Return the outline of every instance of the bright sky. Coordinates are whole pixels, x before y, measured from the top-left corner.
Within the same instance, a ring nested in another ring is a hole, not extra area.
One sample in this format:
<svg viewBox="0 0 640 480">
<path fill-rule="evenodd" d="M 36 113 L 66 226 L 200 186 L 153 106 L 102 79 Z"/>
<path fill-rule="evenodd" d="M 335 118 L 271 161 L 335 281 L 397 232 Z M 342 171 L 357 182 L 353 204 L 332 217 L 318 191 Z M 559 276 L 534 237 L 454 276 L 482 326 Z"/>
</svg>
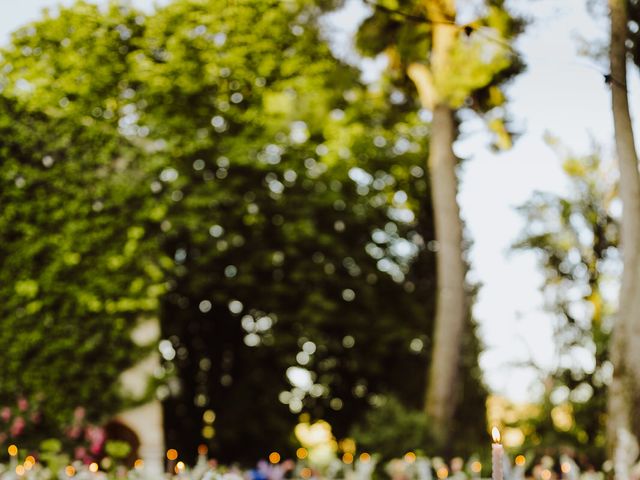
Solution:
<svg viewBox="0 0 640 480">
<path fill-rule="evenodd" d="M 612 143 L 612 126 L 608 91 L 593 61 L 578 56 L 579 36 L 591 43 L 606 38 L 606 22 L 596 22 L 586 10 L 585 0 L 536 0 L 511 0 L 511 4 L 534 20 L 517 44 L 528 65 L 528 71 L 519 77 L 509 89 L 510 109 L 523 134 L 510 152 L 494 154 L 486 148 L 486 138 L 481 122 L 471 121 L 463 125 L 464 130 L 471 133 L 456 145 L 457 154 L 467 159 L 462 170 L 459 200 L 469 235 L 474 242 L 471 251 L 472 275 L 482 286 L 474 311 L 486 349 L 480 360 L 490 387 L 517 400 L 533 399 L 539 390 L 534 373 L 513 363 L 534 359 L 538 365 L 551 365 L 553 361 L 552 336 L 552 318 L 544 312 L 539 288 L 542 278 L 536 267 L 535 257 L 530 253 L 507 253 L 524 223 L 513 208 L 523 203 L 537 190 L 561 192 L 565 185 L 559 161 L 542 139 L 546 131 L 559 138 L 566 146 L 580 153 L 588 152 L 593 138 L 610 150 Z M 71 1 L 39 0 L 0 0 L 0 42 L 7 43 L 9 31 L 37 17 L 41 8 Z M 349 0 L 346 9 L 328 21 L 341 43 L 349 43 L 349 35 L 366 12 L 357 0 Z M 631 83 L 631 105 L 639 105 L 640 83 L 634 70 Z M 364 73 L 371 79 L 380 63 L 368 62 Z M 133 0 L 133 4 L 148 9 L 155 3 L 151 0 Z"/>
</svg>

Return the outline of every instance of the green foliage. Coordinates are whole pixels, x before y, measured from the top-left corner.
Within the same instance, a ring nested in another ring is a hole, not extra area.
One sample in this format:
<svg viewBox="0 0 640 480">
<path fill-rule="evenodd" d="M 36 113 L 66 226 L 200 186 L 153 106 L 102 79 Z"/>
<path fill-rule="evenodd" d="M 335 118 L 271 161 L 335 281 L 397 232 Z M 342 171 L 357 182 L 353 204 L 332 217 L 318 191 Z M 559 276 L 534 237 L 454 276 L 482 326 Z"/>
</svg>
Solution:
<svg viewBox="0 0 640 480">
<path fill-rule="evenodd" d="M 420 163 L 424 154 L 427 130 L 419 126 L 416 115 L 389 108 L 381 96 L 366 91 L 357 81 L 357 72 L 338 63 L 318 38 L 311 22 L 296 30 L 295 15 L 238 7 L 225 9 L 225 17 L 198 15 L 191 21 L 177 21 L 196 8 L 189 2 L 174 3 L 148 23 L 156 46 L 177 64 L 160 66 L 170 71 L 188 60 L 193 71 L 224 70 L 223 77 L 190 76 L 190 92 L 145 80 L 140 93 L 150 99 L 139 120 L 150 126 L 149 138 L 170 139 L 161 155 L 171 158 L 177 179 L 163 185 L 168 196 L 179 190 L 182 198 L 169 208 L 166 247 L 178 265 L 164 304 L 164 328 L 176 351 L 185 353 L 167 366 L 183 378 L 181 393 L 168 401 L 171 410 L 179 413 L 169 420 L 169 442 L 188 443 L 194 451 L 203 427 L 203 412 L 210 407 L 216 414 L 213 449 L 222 459 L 251 461 L 273 449 L 292 451 L 289 435 L 300 410 L 330 421 L 337 435 L 343 437 L 375 396 L 394 390 L 408 402 L 419 405 L 424 374 L 413 378 L 393 373 L 407 367 L 423 371 L 426 358 L 421 348 L 409 349 L 414 337 L 426 344 L 430 321 L 429 308 L 407 277 L 410 264 L 423 239 L 415 232 L 417 212 L 425 206 L 426 185 Z M 185 35 L 202 25 L 202 32 L 218 32 L 231 18 L 244 18 L 240 26 L 224 36 L 224 51 L 238 53 L 220 58 L 200 49 Z M 311 372 L 314 388 L 306 390 L 291 384 L 285 373 L 294 366 Z M 157 77 L 143 59 L 140 77 Z M 433 263 L 423 273 L 432 279 Z M 286 72 L 278 58 L 287 57 Z M 257 37 L 262 39 L 257 53 L 254 44 Z M 181 25 L 177 30 L 164 25 Z"/>
<path fill-rule="evenodd" d="M 0 401 L 10 405 L 18 391 L 31 399 L 42 396 L 43 435 L 59 433 L 78 405 L 85 405 L 89 419 L 101 421 L 122 407 L 116 378 L 145 352 L 132 346 L 129 333 L 140 317 L 158 312 L 158 298 L 165 289 L 158 235 L 160 216 L 145 179 L 153 166 L 139 149 L 122 136 L 121 118 L 126 115 L 129 88 L 123 76 L 127 51 L 140 30 L 138 13 L 113 6 L 104 15 L 93 5 L 79 3 L 72 9 L 62 9 L 56 18 L 48 17 L 17 32 L 2 57 L 0 121 L 1 148 L 0 201 L 5 207 L 0 214 L 0 316 L 2 323 L 0 345 L 8 357 L 0 374 Z"/>
<path fill-rule="evenodd" d="M 43 416 L 58 425 L 69 419 L 72 411 L 79 404 L 87 405 L 93 419 L 119 408 L 114 382 L 121 370 L 129 366 L 138 354 L 129 345 L 129 331 L 139 315 L 156 309 L 161 285 L 147 273 L 149 261 L 146 254 L 154 243 L 141 241 L 133 226 L 150 223 L 148 212 L 141 208 L 133 212 L 128 211 L 134 205 L 141 207 L 148 201 L 133 181 L 137 167 L 135 157 L 130 156 L 131 166 L 123 171 L 117 171 L 116 162 L 127 162 L 115 133 L 93 131 L 38 113 L 33 113 L 11 101 L 3 101 L 0 107 L 0 131 L 3 138 L 0 201 L 5 207 L 0 215 L 1 308 L 3 325 L 0 344 L 8 356 L 0 375 L 0 398 L 6 404 L 13 403 L 17 391 L 30 398 L 43 394 Z M 69 403 L 69 390 L 73 391 L 74 404 Z M 112 325 L 105 332 L 104 324 Z"/>
<path fill-rule="evenodd" d="M 0 379 L 0 399 L 9 403 L 17 390 L 30 398 L 41 394 L 49 433 L 61 432 L 77 405 L 85 405 L 89 420 L 104 419 L 125 404 L 118 392 L 117 376 L 145 352 L 130 345 L 130 331 L 141 317 L 161 315 L 164 336 L 175 349 L 162 366 L 171 380 L 156 392 L 166 402 L 168 446 L 194 452 L 197 444 L 208 441 L 219 459 L 250 462 L 274 448 L 286 453 L 294 447 L 290 434 L 299 411 L 330 421 L 337 435 L 343 437 L 370 406 L 391 393 L 410 409 L 421 408 L 433 315 L 434 257 L 425 246 L 433 237 L 429 194 L 423 168 L 428 131 L 409 104 L 390 105 L 383 94 L 367 90 L 357 80 L 359 73 L 335 60 L 315 29 L 316 10 L 305 4 L 179 0 L 149 16 L 114 4 L 104 12 L 83 2 L 17 31 L 1 62 L 0 134 L 7 139 L 0 148 L 0 202 L 7 207 L 0 212 L 0 346 L 8 355 Z M 465 352 L 462 403 L 472 420 L 466 428 L 483 429 L 484 392 L 477 369 L 477 341 L 471 336 Z M 294 366 L 307 371 L 313 385 L 307 390 L 293 384 L 286 371 Z M 216 412 L 213 424 L 202 419 L 207 409 Z"/>
<path fill-rule="evenodd" d="M 553 370 L 546 373 L 544 398 L 537 414 L 520 425 L 527 434 L 528 447 L 540 448 L 544 445 L 570 446 L 584 452 L 593 463 L 601 463 L 605 457 L 605 431 L 606 389 L 612 371 L 608 359 L 608 342 L 613 320 L 613 299 L 611 293 L 617 284 L 619 230 L 614 212 L 617 195 L 616 183 L 596 153 L 583 157 L 567 156 L 563 165 L 572 189 L 564 196 L 538 193 L 521 209 L 527 218 L 527 226 L 521 241 L 515 247 L 519 249 L 531 249 L 536 252 L 545 276 L 543 290 L 548 301 L 547 307 L 555 319 L 555 338 L 559 361 Z"/>
<path fill-rule="evenodd" d="M 475 19 L 465 25 L 456 23 L 455 18 L 439 19 L 430 17 L 430 2 L 411 1 L 406 2 L 381 2 L 382 7 L 373 10 L 372 16 L 365 19 L 358 32 L 356 45 L 364 55 L 374 56 L 384 52 L 389 56 L 396 87 L 407 88 L 415 98 L 415 88 L 409 87 L 406 76 L 407 67 L 413 63 L 422 63 L 430 67 L 431 51 L 433 44 L 433 31 L 437 26 L 455 29 L 455 38 L 446 68 L 442 71 L 431 71 L 433 89 L 436 95 L 455 109 L 469 108 L 486 118 L 488 129 L 494 136 L 494 148 L 507 149 L 511 147 L 513 134 L 509 131 L 508 124 L 509 119 L 504 108 L 504 94 L 502 89 L 509 80 L 524 70 L 524 65 L 511 43 L 524 27 L 522 19 L 512 16 L 501 1 L 490 1 L 484 2 Z"/>
<path fill-rule="evenodd" d="M 365 416 L 362 423 L 355 427 L 352 434 L 357 443 L 358 447 L 365 451 L 375 452 L 380 455 L 380 462 L 385 463 L 394 458 L 398 458 L 411 451 L 422 450 L 428 445 L 426 418 L 421 410 L 409 409 L 394 397 L 388 397 L 383 404 L 369 411 Z"/>
<path fill-rule="evenodd" d="M 130 454 L 131 450 L 131 446 L 127 442 L 121 441 L 107 441 L 105 447 L 105 451 L 108 456 L 117 460 L 122 460 L 126 458 Z"/>
<path fill-rule="evenodd" d="M 63 453 L 63 447 L 62 442 L 56 439 L 47 439 L 40 444 L 39 453 L 39 460 L 43 462 L 51 472 L 54 472 L 54 479 L 57 475 L 57 472 L 60 472 L 65 466 L 69 465 L 70 458 L 67 454 Z"/>
</svg>

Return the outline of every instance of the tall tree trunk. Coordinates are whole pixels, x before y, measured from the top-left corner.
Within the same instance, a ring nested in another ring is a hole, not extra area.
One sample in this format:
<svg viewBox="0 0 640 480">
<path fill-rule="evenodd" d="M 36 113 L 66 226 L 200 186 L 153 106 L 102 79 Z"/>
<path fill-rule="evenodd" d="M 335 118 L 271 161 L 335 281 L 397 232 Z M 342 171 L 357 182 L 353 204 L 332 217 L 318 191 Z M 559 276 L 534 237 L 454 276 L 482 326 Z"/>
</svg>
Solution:
<svg viewBox="0 0 640 480">
<path fill-rule="evenodd" d="M 454 119 L 454 111 L 440 91 L 450 75 L 456 75 L 451 70 L 451 54 L 456 42 L 459 31 L 453 24 L 456 15 L 455 0 L 425 0 L 424 4 L 429 18 L 434 21 L 432 28 L 432 48 L 429 68 L 423 64 L 411 64 L 407 73 L 416 86 L 423 107 L 433 111 L 428 166 L 435 223 L 435 234 L 438 247 L 437 256 L 437 300 L 433 347 L 425 397 L 425 410 L 434 439 L 439 447 L 444 447 L 449 439 L 451 423 L 456 407 L 455 389 L 458 381 L 461 342 L 467 314 L 467 298 L 465 290 L 465 267 L 462 248 L 462 225 L 457 199 L 456 158 L 453 151 L 457 130 Z"/>
<path fill-rule="evenodd" d="M 458 379 L 461 338 L 467 315 L 466 293 L 464 287 L 465 268 L 462 249 L 462 227 L 457 199 L 456 159 L 452 147 L 455 138 L 456 128 L 454 121 L 454 113 L 450 107 L 441 104 L 434 107 L 433 114 L 429 157 L 428 161 L 437 246 L 437 300 L 433 348 L 426 395 L 425 409 L 437 444 L 442 446 L 447 442 L 456 405 L 455 387 Z"/>
<path fill-rule="evenodd" d="M 640 430 L 635 409 L 639 405 L 640 395 L 640 177 L 626 90 L 626 51 L 627 13 L 625 0 L 609 0 L 611 27 L 610 62 L 611 74 L 612 104 L 616 147 L 620 174 L 620 195 L 623 206 L 623 212 L 621 226 L 621 244 L 624 266 L 619 301 L 619 311 L 611 339 L 610 354 L 614 369 L 613 379 L 609 389 L 607 431 L 610 449 L 610 454 L 614 453 L 621 430 L 626 430 L 633 433 L 637 436 Z M 617 478 L 625 478 L 627 472 L 616 472 Z"/>
</svg>

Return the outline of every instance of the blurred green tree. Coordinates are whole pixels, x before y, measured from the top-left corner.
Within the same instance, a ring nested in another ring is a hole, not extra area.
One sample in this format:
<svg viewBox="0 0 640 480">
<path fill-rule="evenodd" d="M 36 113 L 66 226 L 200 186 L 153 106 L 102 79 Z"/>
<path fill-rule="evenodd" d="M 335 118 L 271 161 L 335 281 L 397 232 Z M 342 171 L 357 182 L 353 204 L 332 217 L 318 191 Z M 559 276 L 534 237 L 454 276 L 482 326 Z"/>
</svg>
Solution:
<svg viewBox="0 0 640 480">
<path fill-rule="evenodd" d="M 148 107 L 141 111 L 139 123 L 149 127 L 149 137 L 166 145 L 160 155 L 170 159 L 175 178 L 163 188 L 180 199 L 168 210 L 167 248 L 179 264 L 164 306 L 165 330 L 174 343 L 183 391 L 168 401 L 178 414 L 172 421 L 169 439 L 192 447 L 216 431 L 211 444 L 223 460 L 248 460 L 267 455 L 271 448 L 292 453 L 291 433 L 299 411 L 328 420 L 339 437 L 387 392 L 394 392 L 417 407 L 424 380 L 420 372 L 424 366 L 430 306 L 417 298 L 409 267 L 424 242 L 416 218 L 428 193 L 419 159 L 426 146 L 426 129 L 418 125 L 416 114 L 388 106 L 382 96 L 369 92 L 357 82 L 358 72 L 335 60 L 325 43 L 319 42 L 312 9 L 292 5 L 242 4 L 221 9 L 213 3 L 176 2 L 157 14 L 147 25 L 150 58 L 139 58 L 136 70 Z M 423 278 L 433 284 L 433 254 L 422 257 Z M 213 425 L 202 420 L 209 409 L 216 413 Z"/>
<path fill-rule="evenodd" d="M 544 398 L 535 416 L 518 422 L 517 426 L 525 432 L 525 449 L 534 448 L 541 454 L 550 445 L 580 453 L 577 458 L 583 468 L 590 465 L 598 468 L 605 459 L 607 386 L 612 378 L 608 344 L 614 318 L 616 297 L 612 294 L 617 288 L 620 265 L 618 216 L 615 212 L 618 199 L 617 184 L 613 171 L 600 160 L 600 151 L 580 157 L 564 152 L 564 167 L 570 188 L 565 196 L 539 192 L 520 209 L 527 221 L 523 236 L 514 248 L 536 252 L 545 277 L 542 288 L 549 310 L 555 317 L 554 334 L 557 363 L 552 371 L 541 371 L 541 384 L 545 385 Z"/>
<path fill-rule="evenodd" d="M 463 252 L 463 229 L 457 202 L 457 160 L 453 151 L 453 144 L 457 137 L 457 111 L 467 108 L 482 114 L 495 137 L 497 148 L 510 148 L 512 138 L 505 125 L 504 96 L 500 87 L 521 70 L 523 66 L 508 43 L 521 31 L 522 23 L 510 15 L 502 1 L 481 2 L 482 13 L 475 20 L 462 23 L 457 20 L 459 14 L 469 15 L 463 5 L 461 13 L 453 0 L 441 1 L 371 2 L 373 13 L 361 26 L 358 33 L 358 46 L 365 55 L 386 53 L 396 85 L 412 96 L 417 91 L 421 107 L 432 116 L 430 127 L 430 149 L 427 162 L 431 187 L 437 246 L 438 290 L 432 358 L 424 406 L 434 440 L 443 448 L 453 434 L 449 427 L 456 410 L 455 392 L 458 381 L 461 347 L 469 314 L 469 297 L 465 280 L 466 270 Z"/>
<path fill-rule="evenodd" d="M 194 454 L 197 443 L 207 442 L 222 460 L 252 461 L 274 449 L 292 453 L 295 418 L 301 411 L 329 421 L 340 438 L 371 408 L 393 393 L 409 408 L 420 408 L 431 339 L 435 284 L 432 220 L 427 176 L 420 165 L 427 151 L 428 128 L 419 120 L 414 103 L 390 104 L 384 94 L 359 84 L 357 71 L 337 61 L 319 37 L 315 21 L 319 12 L 306 3 L 177 1 L 149 16 L 115 3 L 106 11 L 82 2 L 17 31 L 1 62 L 3 150 L 1 239 L 2 243 L 2 347 L 16 354 L 0 384 L 0 396 L 8 402 L 17 390 L 29 396 L 46 395 L 47 415 L 58 428 L 76 404 L 86 405 L 91 418 L 105 418 L 120 407 L 116 378 L 140 353 L 128 343 L 130 331 L 140 317 L 160 313 L 164 332 L 164 373 L 171 378 L 154 392 L 165 400 L 168 445 Z M 483 430 L 484 394 L 477 363 L 478 343 L 469 333 L 461 382 L 466 408 L 457 431 Z M 473 448 L 463 434 L 460 448 Z"/>
<path fill-rule="evenodd" d="M 0 113 L 1 158 L 0 215 L 0 315 L 2 319 L 0 346 L 7 356 L 0 374 L 0 403 L 11 406 L 20 393 L 32 401 L 42 395 L 40 414 L 48 426 L 37 429 L 43 436 L 71 422 L 74 408 L 82 404 L 91 420 L 100 420 L 125 405 L 118 393 L 117 376 L 143 353 L 130 347 L 130 330 L 141 316 L 156 314 L 159 307 L 158 297 L 167 290 L 157 234 L 161 217 L 154 201 L 139 181 L 146 176 L 146 159 L 118 132 L 118 111 L 127 103 L 120 80 L 128 41 L 120 39 L 115 27 L 121 25 L 136 30 L 135 16 L 114 8 L 104 15 L 94 7 L 79 3 L 74 11 L 62 10 L 58 18 L 45 20 L 16 32 L 11 46 L 2 53 Z M 52 55 L 52 50 L 61 50 L 61 55 Z"/>
</svg>

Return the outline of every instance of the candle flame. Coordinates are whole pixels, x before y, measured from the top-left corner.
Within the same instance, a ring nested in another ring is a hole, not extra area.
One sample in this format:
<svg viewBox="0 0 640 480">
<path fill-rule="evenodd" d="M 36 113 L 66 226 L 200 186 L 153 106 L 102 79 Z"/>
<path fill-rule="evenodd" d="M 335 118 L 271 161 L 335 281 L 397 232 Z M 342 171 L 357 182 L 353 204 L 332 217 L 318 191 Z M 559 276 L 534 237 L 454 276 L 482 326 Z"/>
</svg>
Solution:
<svg viewBox="0 0 640 480">
<path fill-rule="evenodd" d="M 500 432 L 497 427 L 494 426 L 492 429 L 492 438 L 494 443 L 500 443 L 501 437 Z"/>
</svg>

